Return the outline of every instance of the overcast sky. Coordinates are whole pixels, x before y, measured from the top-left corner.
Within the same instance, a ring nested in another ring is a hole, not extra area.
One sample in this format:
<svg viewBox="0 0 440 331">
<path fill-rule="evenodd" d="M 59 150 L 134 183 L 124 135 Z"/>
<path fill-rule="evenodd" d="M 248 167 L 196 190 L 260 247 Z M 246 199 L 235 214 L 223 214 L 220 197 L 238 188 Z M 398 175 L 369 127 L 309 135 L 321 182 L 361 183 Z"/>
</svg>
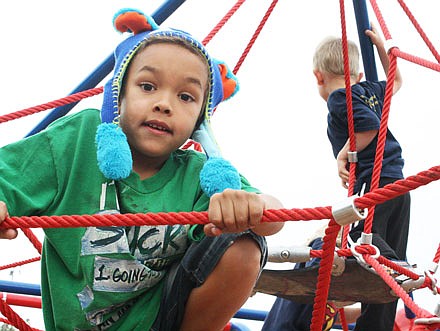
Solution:
<svg viewBox="0 0 440 331">
<path fill-rule="evenodd" d="M 212 122 L 217 140 L 224 154 L 256 187 L 281 199 L 286 208 L 300 208 L 332 205 L 344 199 L 347 193 L 340 185 L 335 163 L 326 134 L 327 109 L 324 101 L 319 97 L 312 72 L 312 56 L 317 44 L 328 35 L 341 36 L 339 1 L 320 0 L 298 1 L 280 0 L 237 75 L 241 85 L 241 91 L 232 99 L 219 106 Z M 67 1 L 40 0 L 36 1 L 10 1 L 3 3 L 0 12 L 0 24 L 3 46 L 0 56 L 2 67 L 0 86 L 2 100 L 1 115 L 61 98 L 67 95 L 111 53 L 114 47 L 123 38 L 111 26 L 113 14 L 122 7 L 133 7 L 152 14 L 162 1 Z M 414 175 L 439 163 L 438 141 L 439 105 L 438 100 L 439 73 L 399 59 L 398 63 L 403 77 L 403 87 L 393 99 L 389 123 L 390 128 L 402 145 L 405 161 L 404 176 Z M 424 266 L 431 262 L 438 245 L 439 221 L 436 211 L 440 187 L 437 182 L 412 192 L 412 217 L 408 251 L 408 261 Z M 207 47 L 212 55 L 227 62 L 233 68 L 272 1 L 248 0 Z M 202 40 L 232 6 L 236 0 L 188 0 L 163 24 L 185 30 Z M 396 1 L 377 0 L 394 41 L 402 51 L 435 61 Z M 439 45 L 439 20 L 432 14 L 440 12 L 439 0 L 407 0 L 407 4 L 435 46 Z M 268 239 L 269 243 L 301 245 L 322 222 L 289 222 L 281 233 Z M 32 129 L 48 112 L 4 124 L 0 131 L 0 145 L 20 139 Z M 22 237 L 12 242 L 0 242 L 3 253 L 0 259 L 1 265 L 36 255 L 30 244 Z M 18 268 L 15 272 L 15 280 L 39 283 L 38 266 Z M 347 36 L 357 42 L 357 33 L 351 1 L 346 1 Z M 268 310 L 274 298 L 256 294 L 245 307 Z M 432 312 L 436 302 L 426 290 L 415 293 L 415 300 Z M 81 102 L 77 109 L 88 107 L 100 108 L 101 100 L 99 96 Z M 33 326 L 42 328 L 33 313 L 25 312 L 22 316 L 31 316 Z M 0 279 L 10 279 L 8 272 L 3 272 Z M 379 79 L 385 78 L 379 66 Z M 375 22 L 374 13 L 370 11 L 370 19 Z M 258 324 L 250 324 L 258 331 Z"/>
</svg>

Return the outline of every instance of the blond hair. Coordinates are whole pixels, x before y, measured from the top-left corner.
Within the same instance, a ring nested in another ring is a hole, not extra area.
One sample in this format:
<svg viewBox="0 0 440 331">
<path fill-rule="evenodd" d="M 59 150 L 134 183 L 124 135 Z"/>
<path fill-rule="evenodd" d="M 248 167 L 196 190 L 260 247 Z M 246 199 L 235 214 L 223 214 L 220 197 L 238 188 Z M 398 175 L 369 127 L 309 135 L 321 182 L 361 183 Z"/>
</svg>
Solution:
<svg viewBox="0 0 440 331">
<path fill-rule="evenodd" d="M 344 62 L 342 48 L 342 39 L 335 37 L 328 37 L 319 44 L 315 52 L 313 59 L 313 69 L 337 75 L 344 75 Z M 353 41 L 348 41 L 348 50 L 350 74 L 355 79 L 359 73 L 359 51 L 357 46 Z"/>
</svg>

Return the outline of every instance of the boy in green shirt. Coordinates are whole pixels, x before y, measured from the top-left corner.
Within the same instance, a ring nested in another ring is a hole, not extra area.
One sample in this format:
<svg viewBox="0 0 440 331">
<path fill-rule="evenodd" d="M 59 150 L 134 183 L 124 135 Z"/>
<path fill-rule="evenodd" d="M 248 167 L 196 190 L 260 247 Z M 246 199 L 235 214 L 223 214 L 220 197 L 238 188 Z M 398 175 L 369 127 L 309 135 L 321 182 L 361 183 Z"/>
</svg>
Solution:
<svg viewBox="0 0 440 331">
<path fill-rule="evenodd" d="M 266 260 L 266 244 L 263 236 L 277 233 L 283 226 L 278 223 L 260 223 L 264 209 L 282 208 L 279 201 L 256 190 L 226 161 L 221 158 L 208 123 L 215 107 L 222 101 L 234 95 L 238 87 L 235 77 L 224 64 L 210 57 L 205 48 L 188 34 L 178 30 L 163 30 L 141 12 L 126 9 L 115 15 L 115 28 L 134 33 L 116 48 L 114 75 L 104 89 L 104 101 L 101 111 L 90 109 L 62 118 L 40 133 L 0 149 L 0 220 L 4 220 L 8 215 L 59 215 L 74 214 L 208 211 L 209 221 L 199 232 L 200 226 L 153 226 L 46 229 L 42 260 L 42 292 L 44 321 L 47 330 L 220 330 L 248 298 Z M 195 151 L 178 149 L 190 137 L 200 142 L 208 157 Z M 11 229 L 0 231 L 0 237 L 11 239 L 18 233 Z"/>
</svg>

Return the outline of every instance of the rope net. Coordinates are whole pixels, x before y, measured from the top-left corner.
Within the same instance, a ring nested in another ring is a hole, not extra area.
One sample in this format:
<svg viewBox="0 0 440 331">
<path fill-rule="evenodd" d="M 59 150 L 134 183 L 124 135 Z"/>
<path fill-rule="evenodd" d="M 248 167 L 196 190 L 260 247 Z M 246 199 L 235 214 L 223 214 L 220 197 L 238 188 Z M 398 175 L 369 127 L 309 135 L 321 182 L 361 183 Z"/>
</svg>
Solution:
<svg viewBox="0 0 440 331">
<path fill-rule="evenodd" d="M 317 257 L 321 259 L 317 281 L 311 327 L 311 331 L 320 331 L 325 317 L 325 311 L 330 285 L 334 254 L 343 257 L 354 256 L 372 268 L 416 316 L 416 324 L 412 330 L 435 330 L 440 327 L 440 320 L 437 316 L 418 306 L 385 268 L 391 269 L 414 280 L 419 280 L 421 276 L 383 257 L 374 246 L 364 244 L 349 248 L 346 238 L 349 226 L 344 226 L 342 248 L 336 251 L 336 242 L 341 226 L 333 214 L 333 206 L 283 209 L 264 211 L 262 222 L 273 222 L 329 220 L 323 240 L 322 250 L 311 250 L 310 258 Z M 206 224 L 208 220 L 207 212 L 181 212 L 173 213 L 117 214 L 8 217 L 0 226 L 0 229 L 20 228 L 41 256 L 42 245 L 30 228 L 62 228 L 71 227 L 163 225 L 186 224 Z M 365 220 L 364 233 L 371 233 L 375 205 L 389 200 L 440 179 L 440 166 L 434 166 L 426 170 L 379 188 L 379 181 L 387 128 L 387 123 L 392 101 L 392 84 L 387 84 L 381 123 L 379 131 L 377 149 L 370 192 L 353 199 L 354 207 L 358 210 L 368 209 L 368 215 Z M 75 102 L 103 93 L 103 87 L 97 87 L 37 106 L 0 116 L 0 123 L 11 121 L 43 111 Z M 342 33 L 342 49 L 344 57 L 344 72 L 347 94 L 347 108 L 349 128 L 350 150 L 356 152 L 356 142 L 354 130 L 348 55 L 344 0 L 340 0 L 341 27 Z M 398 58 L 435 71 L 440 71 L 440 64 L 404 52 L 393 46 L 388 52 L 390 67 L 386 81 L 394 81 Z M 16 314 L 4 297 L 0 302 L 0 311 L 5 317 L 0 320 L 21 330 L 35 330 Z M 237 73 L 275 7 L 278 1 L 273 0 L 234 68 L 233 73 Z M 437 61 L 440 62 L 439 54 L 403 0 L 397 0 L 415 28 Z M 436 295 L 439 291 L 434 277 L 440 258 L 440 244 L 432 260 L 433 267 L 426 271 L 424 282 L 417 288 L 428 288 Z M 239 0 L 218 23 L 202 42 L 206 46 L 246 0 Z M 375 0 L 369 0 L 386 40 L 390 40 L 391 36 Z M 41 260 L 39 256 L 22 261 L 2 266 L 0 270 L 12 268 Z M 349 169 L 350 174 L 349 197 L 353 194 L 352 190 L 355 177 L 356 163 L 352 162 Z M 190 141 L 181 148 L 191 147 L 201 152 L 201 146 Z M 341 310 L 341 321 L 345 320 L 343 310 Z M 348 331 L 348 326 L 343 322 L 343 329 Z"/>
</svg>

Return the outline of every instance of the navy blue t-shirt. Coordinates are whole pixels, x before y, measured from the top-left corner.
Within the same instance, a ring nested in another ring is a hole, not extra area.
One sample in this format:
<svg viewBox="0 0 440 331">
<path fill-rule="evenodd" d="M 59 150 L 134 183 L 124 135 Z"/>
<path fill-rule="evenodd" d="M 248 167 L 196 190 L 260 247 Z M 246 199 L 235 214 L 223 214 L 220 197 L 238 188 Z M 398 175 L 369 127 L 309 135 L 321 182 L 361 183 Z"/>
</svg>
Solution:
<svg viewBox="0 0 440 331">
<path fill-rule="evenodd" d="M 385 93 L 386 81 L 377 82 L 364 81 L 352 86 L 352 101 L 355 132 L 362 132 L 379 129 Z M 345 88 L 333 91 L 329 96 L 327 101 L 328 111 L 329 109 L 327 133 L 333 149 L 333 153 L 336 159 L 339 152 L 346 143 L 348 138 L 348 128 L 346 98 Z M 388 129 L 386 137 L 386 141 L 383 159 L 381 177 L 386 177 L 398 179 L 404 178 L 402 172 L 404 161 L 401 155 L 402 150 L 398 142 Z M 377 135 L 370 144 L 363 150 L 357 153 L 358 158 L 358 162 L 356 166 L 356 179 L 355 192 L 359 190 L 363 182 L 370 180 L 372 174 L 376 151 L 377 139 Z"/>
</svg>

